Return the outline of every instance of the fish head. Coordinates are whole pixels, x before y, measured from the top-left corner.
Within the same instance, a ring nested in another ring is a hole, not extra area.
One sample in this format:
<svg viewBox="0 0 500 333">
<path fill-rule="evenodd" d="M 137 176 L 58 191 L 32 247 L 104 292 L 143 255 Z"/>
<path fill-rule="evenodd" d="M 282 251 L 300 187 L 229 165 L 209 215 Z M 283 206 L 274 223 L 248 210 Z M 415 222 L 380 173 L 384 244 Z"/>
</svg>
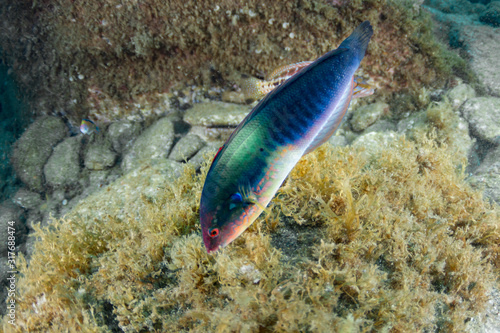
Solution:
<svg viewBox="0 0 500 333">
<path fill-rule="evenodd" d="M 239 191 L 229 191 L 223 196 L 221 200 L 214 197 L 207 198 L 202 196 L 200 207 L 200 219 L 201 223 L 203 240 L 208 253 L 215 251 L 231 242 L 247 229 L 260 214 L 262 211 L 259 204 L 254 202 L 252 199 L 244 195 Z"/>
</svg>

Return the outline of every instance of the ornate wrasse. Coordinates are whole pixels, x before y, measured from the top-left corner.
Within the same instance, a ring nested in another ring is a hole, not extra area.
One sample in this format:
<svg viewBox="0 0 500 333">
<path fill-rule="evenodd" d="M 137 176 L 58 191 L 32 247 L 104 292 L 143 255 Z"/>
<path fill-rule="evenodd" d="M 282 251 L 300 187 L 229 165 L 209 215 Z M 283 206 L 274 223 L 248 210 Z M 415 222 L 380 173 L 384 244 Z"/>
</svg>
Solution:
<svg viewBox="0 0 500 333">
<path fill-rule="evenodd" d="M 303 155 L 313 150 L 323 143 L 335 132 L 347 110 L 355 87 L 354 74 L 363 58 L 373 31 L 369 22 L 365 21 L 336 49 L 327 53 L 299 71 L 265 97 L 248 115 L 235 130 L 216 155 L 208 172 L 202 192 L 200 207 L 200 218 L 203 239 L 208 252 L 214 251 L 232 241 L 254 222 L 268 204 L 288 174 Z"/>
</svg>

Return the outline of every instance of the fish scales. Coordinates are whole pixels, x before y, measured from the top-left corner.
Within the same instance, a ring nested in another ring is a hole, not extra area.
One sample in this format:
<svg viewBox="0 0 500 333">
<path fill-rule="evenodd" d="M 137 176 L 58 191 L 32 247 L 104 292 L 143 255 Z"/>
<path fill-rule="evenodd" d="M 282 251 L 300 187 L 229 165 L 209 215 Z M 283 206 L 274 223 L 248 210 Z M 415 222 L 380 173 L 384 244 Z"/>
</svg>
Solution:
<svg viewBox="0 0 500 333">
<path fill-rule="evenodd" d="M 347 110 L 355 87 L 354 74 L 364 56 L 368 43 L 373 32 L 370 24 L 366 20 L 337 49 L 329 52 L 295 74 L 267 95 L 250 113 L 235 130 L 214 159 L 206 177 L 200 204 L 200 217 L 203 239 L 208 253 L 228 244 L 244 231 L 260 214 L 270 201 L 288 174 L 303 155 L 319 146 L 331 136 L 340 123 Z"/>
</svg>

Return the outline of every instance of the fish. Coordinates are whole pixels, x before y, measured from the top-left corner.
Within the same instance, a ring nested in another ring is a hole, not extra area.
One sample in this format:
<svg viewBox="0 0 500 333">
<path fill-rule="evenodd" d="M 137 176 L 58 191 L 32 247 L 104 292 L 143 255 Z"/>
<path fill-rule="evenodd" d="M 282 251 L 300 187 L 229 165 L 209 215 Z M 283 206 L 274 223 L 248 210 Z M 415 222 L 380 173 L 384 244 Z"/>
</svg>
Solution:
<svg viewBox="0 0 500 333">
<path fill-rule="evenodd" d="M 277 68 L 274 70 L 263 80 L 253 77 L 245 76 L 241 82 L 241 89 L 246 99 L 257 100 L 266 95 L 280 85 L 304 68 L 313 63 L 312 61 L 304 61 L 296 63 L 285 65 Z M 357 98 L 369 96 L 373 94 L 374 90 L 366 81 L 362 76 L 354 76 L 355 86 L 352 98 Z"/>
<path fill-rule="evenodd" d="M 97 125 L 92 121 L 88 119 L 82 119 L 82 121 L 80 127 L 80 132 L 85 135 L 85 134 L 89 134 L 89 135 L 95 131 L 95 132 L 99 132 L 99 129 Z"/>
<path fill-rule="evenodd" d="M 300 69 L 288 79 L 265 96 L 252 110 L 237 127 L 216 154 L 209 169 L 202 189 L 199 212 L 203 240 L 208 254 L 228 245 L 249 227 L 265 209 L 279 188 L 301 157 L 317 148 L 331 137 L 340 124 L 348 108 L 356 86 L 354 75 L 365 55 L 373 30 L 369 21 L 365 21 L 356 28 L 349 37 L 342 42 L 340 46 Z"/>
</svg>

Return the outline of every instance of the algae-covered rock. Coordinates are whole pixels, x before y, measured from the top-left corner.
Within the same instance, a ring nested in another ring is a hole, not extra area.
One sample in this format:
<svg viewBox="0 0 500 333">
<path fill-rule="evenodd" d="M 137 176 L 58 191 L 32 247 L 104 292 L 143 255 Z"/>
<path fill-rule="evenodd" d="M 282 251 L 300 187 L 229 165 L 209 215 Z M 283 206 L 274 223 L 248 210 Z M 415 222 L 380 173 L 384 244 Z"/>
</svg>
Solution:
<svg viewBox="0 0 500 333">
<path fill-rule="evenodd" d="M 197 135 L 207 142 L 211 142 L 226 141 L 230 136 L 233 131 L 234 131 L 235 127 L 215 127 L 197 126 L 193 126 L 190 131 L 192 133 Z"/>
<path fill-rule="evenodd" d="M 167 158 L 174 141 L 174 126 L 171 120 L 165 117 L 157 121 L 143 132 L 136 140 L 130 149 L 123 158 L 122 165 L 122 169 L 125 173 L 133 169 L 146 160 Z"/>
<path fill-rule="evenodd" d="M 470 64 L 472 69 L 477 75 L 479 80 L 490 94 L 500 97 L 500 71 L 498 71 L 498 54 L 500 54 L 500 33 L 498 33 L 498 28 L 474 24 L 461 27 L 460 32 L 460 40 L 467 51 L 467 55 L 471 57 Z"/>
<path fill-rule="evenodd" d="M 43 168 L 50 156 L 55 145 L 67 135 L 67 129 L 63 121 L 59 118 L 50 116 L 40 118 L 36 121 L 25 131 L 21 137 L 15 144 L 12 160 L 17 176 L 31 189 L 35 191 L 42 191 L 43 177 Z"/>
<path fill-rule="evenodd" d="M 482 139 L 493 143 L 497 142 L 498 143 L 500 139 L 500 98 L 492 97 L 478 97 L 467 100 L 462 107 L 462 115 L 468 122 L 473 133 Z"/>
<path fill-rule="evenodd" d="M 111 142 L 107 140 L 102 141 L 96 141 L 90 144 L 85 151 L 84 162 L 86 168 L 92 170 L 103 170 L 112 167 L 115 163 L 117 158 L 117 154 L 113 150 L 111 146 Z"/>
<path fill-rule="evenodd" d="M 137 137 L 141 130 L 141 124 L 138 122 L 120 121 L 112 123 L 108 128 L 107 133 L 107 138 L 111 141 L 113 149 L 118 153 L 120 153 L 125 150 L 131 145 L 133 140 Z"/>
<path fill-rule="evenodd" d="M 185 160 L 188 160 L 196 154 L 205 144 L 205 143 L 198 135 L 194 134 L 188 134 L 182 138 L 177 142 L 173 148 L 171 154 L 170 152 L 169 158 L 178 162 L 181 162 Z"/>
<path fill-rule="evenodd" d="M 40 205 L 42 202 L 42 200 L 39 193 L 34 192 L 30 191 L 25 188 L 20 188 L 15 194 L 12 199 L 14 203 L 25 209 L 33 209 Z"/>
<path fill-rule="evenodd" d="M 466 84 L 460 84 L 447 92 L 447 96 L 449 99 L 454 109 L 456 109 L 460 107 L 466 100 L 476 97 L 476 95 L 475 91 L 470 85 Z"/>
<path fill-rule="evenodd" d="M 397 131 L 397 125 L 392 122 L 388 120 L 379 120 L 365 129 L 362 134 L 364 134 L 372 132 L 380 132 L 393 131 Z"/>
<path fill-rule="evenodd" d="M 229 91 L 224 91 L 222 94 L 221 98 L 223 102 L 242 104 L 244 104 L 245 103 L 247 98 L 243 92 Z"/>
<path fill-rule="evenodd" d="M 177 86 L 187 84 L 191 85 L 224 86 L 236 72 L 252 75 L 265 74 L 280 66 L 306 60 L 312 60 L 333 49 L 362 21 L 369 19 L 376 33 L 370 43 L 369 55 L 361 65 L 382 89 L 391 91 L 418 88 L 424 85 L 442 85 L 455 69 L 463 71 L 466 62 L 436 42 L 433 34 L 432 23 L 426 11 L 419 9 L 422 2 L 374 0 L 338 1 L 314 0 L 292 1 L 229 1 L 205 0 L 202 7 L 195 1 L 166 1 L 144 0 L 139 5 L 109 4 L 87 1 L 74 6 L 65 6 L 54 0 L 48 6 L 35 5 L 36 11 L 22 3 L 17 3 L 2 13 L 2 19 L 6 26 L 19 28 L 0 31 L 5 59 L 31 96 L 36 96 L 37 114 L 63 109 L 72 122 L 76 123 L 89 112 L 98 119 L 106 120 L 154 117 L 164 109 L 163 98 L 156 95 Z M 152 106 L 145 107 L 141 99 L 151 102 Z M 31 26 L 34 21 L 40 22 L 36 29 Z M 115 106 L 126 103 L 124 108 Z M 108 106 L 106 95 L 111 100 Z"/>
<path fill-rule="evenodd" d="M 391 131 L 387 132 L 371 132 L 360 136 L 352 142 L 352 146 L 365 149 L 364 154 L 368 156 L 372 155 L 384 149 L 388 145 L 395 140 L 401 137 L 401 134 Z"/>
<path fill-rule="evenodd" d="M 425 111 L 418 111 L 420 112 L 413 113 L 408 117 L 400 120 L 397 125 L 397 130 L 398 132 L 406 135 L 411 138 L 413 137 L 413 132 L 418 128 L 425 126 L 427 119 L 427 115 Z"/>
<path fill-rule="evenodd" d="M 353 130 L 359 132 L 365 129 L 376 122 L 382 115 L 388 112 L 389 106 L 388 104 L 380 102 L 364 105 L 358 108 L 354 111 L 353 116 L 350 122 Z"/>
<path fill-rule="evenodd" d="M 500 2 L 498 1 L 493 1 L 488 4 L 488 5 L 485 11 L 479 16 L 479 20 L 484 23 L 494 27 L 500 27 Z"/>
<path fill-rule="evenodd" d="M 75 136 L 66 139 L 57 145 L 51 155 L 44 167 L 44 173 L 47 184 L 52 187 L 62 187 L 71 185 L 77 183 L 80 172 L 80 156 L 81 142 L 80 137 Z"/>
<path fill-rule="evenodd" d="M 41 215 L 40 223 L 41 227 L 46 227 L 52 221 L 60 217 L 60 209 L 63 203 L 66 198 L 65 189 L 60 188 L 55 190 L 51 193 L 46 195 L 46 199 L 43 203 L 39 208 Z"/>
<path fill-rule="evenodd" d="M 334 135 L 330 137 L 327 142 L 331 145 L 335 147 L 342 147 L 347 145 L 348 143 L 348 142 L 345 136 L 341 135 Z"/>
<path fill-rule="evenodd" d="M 489 198 L 494 201 L 498 204 L 500 204 L 500 146 L 499 146 L 489 152 L 484 159 L 481 164 L 475 171 L 474 175 L 469 178 L 469 182 L 476 188 L 480 189 L 484 189 L 484 193 L 485 197 Z"/>
<path fill-rule="evenodd" d="M 218 150 L 225 143 L 222 141 L 217 141 L 213 142 L 209 142 L 197 152 L 188 162 L 188 163 L 192 165 L 198 170 L 204 162 L 206 162 L 207 157 L 210 156 L 214 155 Z"/>
<path fill-rule="evenodd" d="M 231 126 L 236 127 L 245 117 L 251 110 L 249 106 L 230 103 L 212 101 L 208 102 L 195 104 L 192 108 L 188 109 L 184 117 L 184 121 L 194 126 L 199 125 L 213 127 L 219 126 L 224 127 Z"/>
</svg>

